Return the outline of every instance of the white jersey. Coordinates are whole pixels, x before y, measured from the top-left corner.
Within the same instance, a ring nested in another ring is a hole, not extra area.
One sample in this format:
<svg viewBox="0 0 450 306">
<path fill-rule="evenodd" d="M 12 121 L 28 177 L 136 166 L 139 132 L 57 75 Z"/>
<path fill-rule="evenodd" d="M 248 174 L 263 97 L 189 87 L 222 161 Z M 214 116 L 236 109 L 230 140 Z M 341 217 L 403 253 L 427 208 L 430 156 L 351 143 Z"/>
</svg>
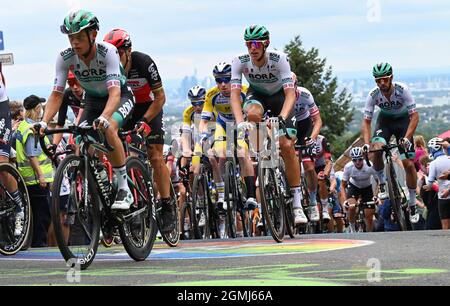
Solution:
<svg viewBox="0 0 450 306">
<path fill-rule="evenodd" d="M 364 115 L 365 119 L 371 120 L 374 114 L 375 106 L 378 106 L 381 110 L 381 114 L 385 116 L 397 117 L 406 115 L 410 115 L 418 111 L 416 109 L 416 104 L 414 99 L 409 89 L 405 84 L 397 82 L 393 82 L 394 89 L 389 101 L 382 93 L 380 89 L 377 87 L 371 90 L 367 98 Z"/>
<path fill-rule="evenodd" d="M 450 180 L 442 180 L 438 179 L 439 176 L 450 169 L 450 161 L 449 157 L 445 155 L 441 155 L 434 160 L 430 164 L 428 180 L 428 184 L 432 184 L 433 182 L 437 180 L 438 181 L 439 189 L 438 198 L 441 199 L 450 199 L 450 196 L 449 196 L 445 198 L 442 197 L 442 193 L 445 189 L 450 188 Z"/>
<path fill-rule="evenodd" d="M 244 75 L 250 86 L 252 88 L 259 93 L 270 96 L 275 94 L 284 88 L 294 88 L 294 85 L 288 57 L 285 53 L 278 51 L 265 51 L 266 62 L 262 67 L 258 67 L 253 64 L 250 56 L 248 53 L 240 55 L 234 58 L 232 62 L 232 69 L 231 88 L 242 90 L 242 75 Z"/>
<path fill-rule="evenodd" d="M 319 109 L 316 104 L 313 96 L 309 90 L 303 87 L 297 87 L 296 94 L 297 99 L 294 107 L 296 119 L 296 121 L 301 121 L 306 119 L 309 117 L 313 117 L 319 114 Z"/>
<path fill-rule="evenodd" d="M 3 77 L 2 73 L 0 73 L 0 102 L 3 102 L 8 100 L 7 94 L 6 92 L 6 88 Z"/>
<path fill-rule="evenodd" d="M 347 163 L 344 169 L 343 180 L 350 183 L 355 186 L 361 189 L 367 188 L 372 185 L 372 177 L 377 178 L 377 172 L 371 167 L 369 167 L 365 161 L 363 167 L 358 170 L 352 161 Z"/>
<path fill-rule="evenodd" d="M 72 70 L 80 84 L 85 90 L 87 94 L 96 97 L 107 97 L 109 94 L 108 89 L 111 87 L 120 87 L 124 85 L 126 81 L 125 74 L 121 65 L 119 55 L 116 47 L 106 42 L 99 42 L 95 44 L 97 50 L 95 56 L 89 64 L 89 67 L 78 57 L 72 48 L 65 49 L 58 55 L 56 65 L 56 76 L 53 90 L 62 93 L 64 92 L 68 71 Z"/>
</svg>

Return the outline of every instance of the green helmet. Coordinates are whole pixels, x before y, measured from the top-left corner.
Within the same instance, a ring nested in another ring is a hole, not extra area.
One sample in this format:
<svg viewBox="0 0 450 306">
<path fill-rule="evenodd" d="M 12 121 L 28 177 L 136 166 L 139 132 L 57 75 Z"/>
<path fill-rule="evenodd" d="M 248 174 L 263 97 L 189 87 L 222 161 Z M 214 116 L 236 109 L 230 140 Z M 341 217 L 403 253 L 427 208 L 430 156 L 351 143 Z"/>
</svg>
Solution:
<svg viewBox="0 0 450 306">
<path fill-rule="evenodd" d="M 384 77 L 386 76 L 390 76 L 393 74 L 393 70 L 391 65 L 388 63 L 377 63 L 373 68 L 373 76 L 376 78 Z"/>
<path fill-rule="evenodd" d="M 257 25 L 251 25 L 245 29 L 244 37 L 245 41 L 254 40 L 269 40 L 269 32 L 265 26 Z"/>
<path fill-rule="evenodd" d="M 96 16 L 92 13 L 88 11 L 84 10 L 78 10 L 70 13 L 64 20 L 63 24 L 60 28 L 62 33 L 70 35 L 78 33 L 86 29 L 92 29 L 99 30 L 99 22 Z"/>
</svg>

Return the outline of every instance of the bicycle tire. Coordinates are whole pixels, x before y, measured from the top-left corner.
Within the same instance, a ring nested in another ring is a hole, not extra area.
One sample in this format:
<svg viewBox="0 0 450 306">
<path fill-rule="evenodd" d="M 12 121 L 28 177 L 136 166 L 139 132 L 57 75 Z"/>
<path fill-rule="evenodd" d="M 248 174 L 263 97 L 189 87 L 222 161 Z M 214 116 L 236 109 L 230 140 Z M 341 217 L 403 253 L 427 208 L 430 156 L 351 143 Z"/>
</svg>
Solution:
<svg viewBox="0 0 450 306">
<path fill-rule="evenodd" d="M 162 236 L 164 241 L 168 246 L 173 247 L 177 247 L 179 243 L 180 239 L 180 221 L 179 210 L 177 202 L 177 197 L 172 183 L 170 180 L 170 192 L 171 198 L 176 200 L 171 202 L 174 210 L 175 212 L 175 226 L 172 232 L 163 234 L 162 232 L 161 234 Z"/>
<path fill-rule="evenodd" d="M 149 257 L 152 250 L 156 236 L 157 230 L 156 221 L 153 214 L 154 196 L 150 188 L 152 181 L 148 169 L 144 163 L 136 157 L 131 156 L 126 159 L 126 166 L 128 177 L 128 184 L 134 196 L 134 203 L 130 208 L 130 212 L 136 211 L 144 209 L 140 214 L 134 217 L 128 222 L 122 222 L 119 226 L 119 231 L 123 246 L 131 258 L 137 261 L 142 261 Z"/>
<path fill-rule="evenodd" d="M 84 159 L 75 155 L 68 155 L 60 164 L 57 169 L 52 190 L 52 194 L 59 195 L 64 180 L 69 177 L 73 179 L 71 182 L 76 190 L 71 190 L 69 201 L 74 207 L 68 208 L 66 215 L 69 215 L 69 209 L 73 209 L 74 221 L 73 225 L 75 228 L 75 222 L 80 222 L 85 235 L 83 238 L 84 242 L 66 241 L 64 236 L 63 227 L 61 223 L 61 205 L 59 196 L 52 196 L 52 219 L 58 247 L 64 259 L 68 262 L 74 260 L 71 264 L 78 264 L 82 271 L 86 269 L 92 264 L 96 255 L 99 243 L 100 227 L 100 201 L 98 196 L 91 191 L 97 188 L 94 179 L 89 171 L 87 178 L 84 177 L 85 171 Z M 82 189 L 84 185 L 84 179 L 87 179 L 88 189 L 86 192 Z M 74 254 L 75 249 L 81 250 L 84 245 L 86 252 Z M 90 196 L 90 201 L 82 198 L 86 194 Z M 81 196 L 80 201 L 86 203 L 78 203 L 76 196 Z M 85 220 L 86 224 L 81 223 Z M 81 192 L 79 193 L 79 188 L 81 188 Z"/>
<path fill-rule="evenodd" d="M 0 237 L 0 253 L 7 256 L 14 255 L 22 249 L 29 239 L 32 220 L 31 205 L 26 185 L 24 179 L 15 167 L 8 163 L 0 163 L 0 173 L 7 173 L 14 178 L 17 183 L 18 191 L 22 201 L 24 217 L 23 220 L 22 231 L 20 235 L 16 237 L 14 234 L 15 222 L 16 220 L 15 215 L 16 203 L 11 203 L 13 211 L 11 211 L 11 215 L 7 214 L 0 218 L 0 224 L 1 228 Z M 2 189 L 2 196 L 1 202 L 3 206 L 10 201 L 9 197 L 2 197 L 6 195 L 6 189 Z"/>
<path fill-rule="evenodd" d="M 199 219 L 201 216 L 199 213 L 197 216 L 197 209 L 200 213 L 200 211 L 205 208 L 207 200 L 207 193 L 204 176 L 204 173 L 194 177 L 193 188 L 193 199 L 191 208 L 192 220 L 192 225 L 195 239 L 202 239 L 203 235 L 199 225 Z M 207 226 L 208 228 L 208 221 L 206 213 L 205 216 L 205 220 L 204 233 Z M 203 207 L 199 209 L 198 205 L 203 201 Z M 205 168 L 201 167 L 201 172 L 203 172 Z"/>
<path fill-rule="evenodd" d="M 187 202 L 185 204 L 184 202 L 181 212 L 180 220 L 181 228 L 180 227 L 181 235 L 181 239 L 186 240 L 184 239 L 188 239 L 190 240 L 195 239 L 195 236 L 192 223 L 192 215 L 191 204 Z M 190 218 L 186 221 L 186 217 Z"/>
<path fill-rule="evenodd" d="M 236 234 L 237 228 L 236 224 L 237 208 L 237 201 L 236 180 L 234 170 L 234 164 L 228 160 L 225 165 L 225 201 L 227 204 L 226 215 L 225 220 L 226 232 L 229 238 L 236 238 Z"/>
<path fill-rule="evenodd" d="M 281 165 L 279 168 L 280 170 L 280 182 L 283 184 L 285 193 L 284 192 L 285 213 L 285 221 L 286 231 L 290 238 L 295 238 L 295 221 L 293 203 L 293 199 L 291 195 L 290 194 L 290 188 L 287 179 L 285 171 L 285 167 L 284 162 L 280 161 Z"/>
<path fill-rule="evenodd" d="M 386 164 L 388 174 L 389 174 L 387 178 L 388 182 L 387 181 L 388 188 L 389 198 L 391 202 L 391 206 L 393 210 L 395 218 L 399 225 L 401 231 L 407 231 L 407 226 L 404 212 L 402 208 L 401 198 L 398 184 L 396 178 L 395 170 L 391 164 Z"/>
<path fill-rule="evenodd" d="M 260 160 L 258 167 L 259 186 L 261 203 L 262 208 L 266 223 L 275 241 L 281 243 L 284 238 L 285 229 L 284 222 L 284 214 L 285 216 L 283 199 L 280 195 L 280 191 L 276 177 L 273 168 L 266 168 L 261 165 L 265 162 Z"/>
</svg>

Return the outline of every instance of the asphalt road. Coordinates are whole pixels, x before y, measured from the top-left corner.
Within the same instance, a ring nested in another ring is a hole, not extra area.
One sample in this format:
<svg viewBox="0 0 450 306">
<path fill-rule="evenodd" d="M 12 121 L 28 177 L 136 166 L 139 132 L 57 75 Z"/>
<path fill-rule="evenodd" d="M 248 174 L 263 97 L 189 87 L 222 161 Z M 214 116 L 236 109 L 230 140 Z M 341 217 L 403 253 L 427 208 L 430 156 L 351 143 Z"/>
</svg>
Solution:
<svg viewBox="0 0 450 306">
<path fill-rule="evenodd" d="M 101 248 L 94 262 L 88 269 L 77 274 L 70 273 L 57 249 L 36 249 L 20 253 L 13 257 L 0 257 L 0 285 L 154 285 L 177 286 L 286 286 L 309 285 L 380 285 L 384 286 L 411 285 L 450 285 L 450 232 L 440 231 L 427 232 L 315 235 L 306 235 L 293 239 L 286 238 L 282 244 L 276 244 L 270 237 L 246 239 L 212 241 L 181 242 L 178 248 L 170 248 L 161 242 L 156 243 L 149 258 L 143 262 L 134 262 L 127 255 L 122 247 L 118 246 L 109 249 Z"/>
</svg>

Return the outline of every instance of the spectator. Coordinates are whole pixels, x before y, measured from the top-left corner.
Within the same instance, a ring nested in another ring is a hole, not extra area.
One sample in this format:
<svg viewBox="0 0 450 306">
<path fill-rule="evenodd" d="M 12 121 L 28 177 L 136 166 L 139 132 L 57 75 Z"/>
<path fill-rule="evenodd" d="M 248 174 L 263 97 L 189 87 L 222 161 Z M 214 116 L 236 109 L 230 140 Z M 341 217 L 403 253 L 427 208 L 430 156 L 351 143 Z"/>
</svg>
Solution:
<svg viewBox="0 0 450 306">
<path fill-rule="evenodd" d="M 428 151 L 426 147 L 425 141 L 423 136 L 419 135 L 414 137 L 415 153 L 414 164 L 416 168 L 416 172 L 417 171 L 421 170 L 420 158 L 425 155 L 428 156 Z"/>
<path fill-rule="evenodd" d="M 450 169 L 450 160 L 447 155 L 445 155 L 443 146 L 442 145 L 443 140 L 439 138 L 434 138 L 429 141 L 428 145 L 430 152 L 433 156 L 434 160 L 430 163 L 429 174 L 427 181 L 428 185 L 423 188 L 428 191 L 429 191 L 435 181 L 438 181 L 439 188 L 438 195 L 438 203 L 439 213 L 443 229 L 448 230 L 450 229 L 450 181 L 446 179 L 440 179 L 440 177 Z"/>
<path fill-rule="evenodd" d="M 50 212 L 49 189 L 49 185 L 53 180 L 53 169 L 52 164 L 40 147 L 39 143 L 35 144 L 35 138 L 33 134 L 32 124 L 41 120 L 43 112 L 42 103 L 45 99 L 32 95 L 25 99 L 23 105 L 25 109 L 25 118 L 19 125 L 17 129 L 16 144 L 18 170 L 22 175 L 27 186 L 31 204 L 33 216 L 33 228 L 32 247 L 47 247 L 47 234 L 51 220 Z M 49 143 L 48 138 L 45 142 Z"/>
<path fill-rule="evenodd" d="M 400 231 L 400 228 L 398 224 L 393 222 L 392 219 L 392 213 L 391 204 L 389 199 L 385 199 L 387 200 L 384 200 L 383 204 L 379 206 L 379 221 L 377 231 Z"/>
<path fill-rule="evenodd" d="M 442 140 L 445 140 L 441 143 L 443 147 L 444 148 L 447 155 L 450 155 L 450 138 L 445 138 Z"/>
<path fill-rule="evenodd" d="M 437 192 L 439 188 L 437 184 L 433 184 L 431 190 L 427 191 L 423 188 L 427 183 L 427 179 L 429 171 L 430 159 L 428 156 L 423 156 L 420 160 L 422 171 L 418 171 L 418 187 L 420 196 L 424 203 L 426 207 L 426 230 L 441 230 L 442 226 L 440 221 L 438 205 L 438 199 Z"/>
</svg>

